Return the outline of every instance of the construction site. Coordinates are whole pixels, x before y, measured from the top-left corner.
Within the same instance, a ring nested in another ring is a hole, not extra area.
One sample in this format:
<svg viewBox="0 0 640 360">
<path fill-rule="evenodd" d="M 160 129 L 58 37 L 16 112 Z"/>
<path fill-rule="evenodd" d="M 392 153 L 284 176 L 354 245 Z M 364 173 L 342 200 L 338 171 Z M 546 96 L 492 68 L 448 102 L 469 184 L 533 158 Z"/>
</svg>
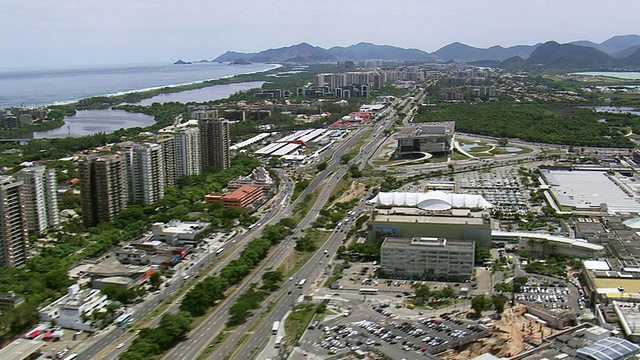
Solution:
<svg viewBox="0 0 640 360">
<path fill-rule="evenodd" d="M 517 305 L 505 310 L 500 319 L 493 322 L 492 327 L 491 336 L 469 344 L 460 349 L 450 349 L 437 355 L 440 359 L 456 360 L 472 359 L 480 355 L 490 353 L 498 357 L 512 357 L 531 349 L 541 344 L 544 338 L 553 335 L 559 331 L 546 326 L 543 322 L 528 315 L 526 306 L 522 305 Z"/>
</svg>

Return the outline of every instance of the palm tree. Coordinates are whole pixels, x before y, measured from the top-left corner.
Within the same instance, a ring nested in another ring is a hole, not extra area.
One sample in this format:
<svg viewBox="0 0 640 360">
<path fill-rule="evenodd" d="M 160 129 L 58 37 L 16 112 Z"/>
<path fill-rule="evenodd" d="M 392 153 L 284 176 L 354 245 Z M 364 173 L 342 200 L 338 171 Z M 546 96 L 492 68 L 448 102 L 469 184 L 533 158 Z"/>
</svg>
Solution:
<svg viewBox="0 0 640 360">
<path fill-rule="evenodd" d="M 533 255 L 535 247 L 539 244 L 538 240 L 534 238 L 530 238 L 527 240 L 527 244 L 530 248 L 530 251 Z"/>
</svg>

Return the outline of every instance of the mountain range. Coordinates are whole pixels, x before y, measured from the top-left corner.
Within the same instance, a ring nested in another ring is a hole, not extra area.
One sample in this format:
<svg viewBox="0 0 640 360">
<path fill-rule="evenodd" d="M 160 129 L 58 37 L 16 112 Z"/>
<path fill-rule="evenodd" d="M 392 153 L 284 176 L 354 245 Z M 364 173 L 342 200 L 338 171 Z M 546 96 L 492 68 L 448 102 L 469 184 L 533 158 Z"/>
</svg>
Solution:
<svg viewBox="0 0 640 360">
<path fill-rule="evenodd" d="M 270 49 L 255 53 L 245 53 L 228 51 L 211 61 L 220 62 L 231 62 L 241 59 L 252 62 L 289 63 L 321 63 L 341 61 L 359 61 L 371 59 L 387 61 L 414 62 L 455 61 L 484 63 L 507 67 L 538 66 L 549 68 L 583 68 L 594 69 L 636 67 L 640 66 L 640 35 L 624 35 L 613 37 L 601 43 L 584 40 L 563 44 L 552 41 L 530 45 L 518 45 L 506 48 L 498 45 L 487 48 L 478 48 L 457 42 L 447 45 L 432 53 L 417 49 L 408 49 L 387 45 L 379 45 L 363 42 L 345 47 L 334 47 L 326 49 L 305 43 L 274 49 Z"/>
</svg>

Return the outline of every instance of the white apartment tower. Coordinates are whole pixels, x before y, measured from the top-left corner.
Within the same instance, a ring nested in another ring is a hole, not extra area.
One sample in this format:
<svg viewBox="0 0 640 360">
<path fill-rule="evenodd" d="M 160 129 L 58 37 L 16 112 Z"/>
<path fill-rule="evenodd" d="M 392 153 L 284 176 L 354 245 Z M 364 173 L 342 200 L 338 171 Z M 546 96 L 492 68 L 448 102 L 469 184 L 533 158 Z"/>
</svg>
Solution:
<svg viewBox="0 0 640 360">
<path fill-rule="evenodd" d="M 164 195 L 165 183 L 165 164 L 163 150 L 161 145 L 154 143 L 145 143 L 141 144 L 136 144 L 123 150 L 123 154 L 125 162 L 125 169 L 129 198 L 129 202 L 142 204 L 146 205 L 151 204 L 161 199 Z"/>
<path fill-rule="evenodd" d="M 175 151 L 176 178 L 186 175 L 200 174 L 202 167 L 202 157 L 200 133 L 199 129 L 196 127 L 185 127 L 179 129 L 174 133 Z"/>
<path fill-rule="evenodd" d="M 165 180 L 165 187 L 174 186 L 176 185 L 176 167 L 175 144 L 173 135 L 166 134 L 156 137 L 153 141 L 158 144 L 162 147 L 163 156 L 164 160 Z"/>
<path fill-rule="evenodd" d="M 325 84 L 325 74 L 316 74 L 314 78 L 314 86 L 319 87 L 323 87 Z"/>
<path fill-rule="evenodd" d="M 18 266 L 26 264 L 28 257 L 28 245 L 27 222 L 24 203 L 23 183 L 10 176 L 0 176 L 0 266 Z"/>
<path fill-rule="evenodd" d="M 59 213 L 56 175 L 55 170 L 47 168 L 43 166 L 34 166 L 22 169 L 15 174 L 16 178 L 23 182 L 24 198 L 24 202 L 27 220 L 27 226 L 28 230 L 38 233 L 42 233 L 51 228 L 55 228 L 59 223 Z"/>
</svg>

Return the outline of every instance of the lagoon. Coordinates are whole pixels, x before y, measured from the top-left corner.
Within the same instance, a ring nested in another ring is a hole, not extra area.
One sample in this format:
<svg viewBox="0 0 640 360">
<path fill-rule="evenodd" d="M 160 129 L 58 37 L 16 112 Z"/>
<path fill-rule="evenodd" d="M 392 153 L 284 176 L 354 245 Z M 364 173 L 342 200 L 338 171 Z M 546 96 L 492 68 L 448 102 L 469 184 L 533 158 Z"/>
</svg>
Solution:
<svg viewBox="0 0 640 360">
<path fill-rule="evenodd" d="M 632 79 L 630 80 L 636 79 L 640 80 L 640 72 L 580 72 L 576 73 L 573 73 L 569 75 L 576 75 L 597 76 L 601 76 L 618 78 L 623 79 Z"/>
<path fill-rule="evenodd" d="M 255 81 L 253 82 L 246 82 L 227 84 L 216 85 L 202 88 L 171 93 L 160 94 L 136 103 L 136 105 L 150 105 L 155 102 L 159 103 L 172 102 L 179 102 L 183 103 L 194 102 L 204 102 L 226 98 L 238 92 L 245 91 L 255 88 L 261 88 L 265 81 Z"/>
<path fill-rule="evenodd" d="M 104 110 L 85 110 L 77 111 L 76 115 L 64 118 L 65 124 L 59 128 L 46 131 L 34 132 L 33 139 L 50 138 L 79 137 L 99 133 L 111 133 L 121 128 L 144 127 L 154 124 L 154 118 L 148 115 L 139 113 L 132 113 L 121 110 L 102 109 Z"/>
</svg>

